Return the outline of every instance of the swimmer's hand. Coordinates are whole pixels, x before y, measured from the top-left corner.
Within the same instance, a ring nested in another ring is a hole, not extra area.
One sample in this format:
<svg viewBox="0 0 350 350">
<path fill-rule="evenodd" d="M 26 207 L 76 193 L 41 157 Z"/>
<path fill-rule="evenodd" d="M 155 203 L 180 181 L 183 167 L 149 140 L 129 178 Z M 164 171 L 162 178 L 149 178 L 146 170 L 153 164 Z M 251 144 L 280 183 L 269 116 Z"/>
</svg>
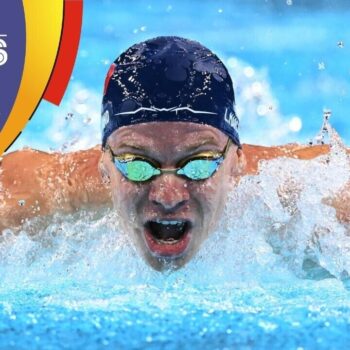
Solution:
<svg viewBox="0 0 350 350">
<path fill-rule="evenodd" d="M 324 203 L 332 206 L 336 209 L 337 217 L 339 221 L 346 224 L 350 224 L 350 182 L 349 182 L 343 186 L 339 191 L 334 198 L 325 198 Z"/>
</svg>

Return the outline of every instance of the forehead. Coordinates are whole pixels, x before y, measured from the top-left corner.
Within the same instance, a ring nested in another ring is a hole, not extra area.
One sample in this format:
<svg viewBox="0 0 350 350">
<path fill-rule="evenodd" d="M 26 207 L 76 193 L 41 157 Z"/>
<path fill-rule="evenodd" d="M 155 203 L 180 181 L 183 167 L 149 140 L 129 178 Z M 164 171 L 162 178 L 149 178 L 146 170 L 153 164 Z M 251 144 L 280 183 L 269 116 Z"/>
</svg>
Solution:
<svg viewBox="0 0 350 350">
<path fill-rule="evenodd" d="M 135 146 L 147 149 L 165 149 L 163 148 L 175 149 L 179 151 L 184 150 L 192 146 L 194 147 L 202 144 L 203 143 L 210 143 L 214 145 L 220 146 L 227 140 L 227 136 L 219 130 L 211 126 L 187 122 L 153 122 L 149 123 L 146 123 L 123 127 L 111 134 L 107 142 L 115 149 L 126 146 Z"/>
</svg>

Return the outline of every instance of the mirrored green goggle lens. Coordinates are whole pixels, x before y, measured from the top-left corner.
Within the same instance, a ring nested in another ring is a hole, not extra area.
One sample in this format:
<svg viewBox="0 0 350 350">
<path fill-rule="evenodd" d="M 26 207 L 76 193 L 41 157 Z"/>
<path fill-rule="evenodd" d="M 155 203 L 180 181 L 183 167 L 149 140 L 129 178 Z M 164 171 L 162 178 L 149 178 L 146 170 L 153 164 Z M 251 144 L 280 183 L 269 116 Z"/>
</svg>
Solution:
<svg viewBox="0 0 350 350">
<path fill-rule="evenodd" d="M 132 181 L 140 182 L 148 180 L 155 175 L 162 174 L 159 170 L 155 168 L 149 163 L 145 161 L 140 160 L 136 160 L 124 162 L 123 161 L 115 160 L 115 164 L 116 166 L 126 178 Z"/>
<path fill-rule="evenodd" d="M 154 167 L 146 161 L 138 160 L 125 161 L 115 160 L 115 164 L 117 168 L 128 180 L 139 182 L 146 181 L 152 178 L 153 176 L 162 174 L 160 170 Z M 219 158 L 217 159 L 197 159 L 190 161 L 183 167 L 176 171 L 176 174 L 183 175 L 192 180 L 203 180 L 211 177 L 221 163 L 223 159 Z"/>
<path fill-rule="evenodd" d="M 176 174 L 183 175 L 193 180 L 201 180 L 206 179 L 212 176 L 217 169 L 221 162 L 221 159 L 198 159 L 190 161 L 187 164 L 176 172 L 178 173 Z"/>
</svg>

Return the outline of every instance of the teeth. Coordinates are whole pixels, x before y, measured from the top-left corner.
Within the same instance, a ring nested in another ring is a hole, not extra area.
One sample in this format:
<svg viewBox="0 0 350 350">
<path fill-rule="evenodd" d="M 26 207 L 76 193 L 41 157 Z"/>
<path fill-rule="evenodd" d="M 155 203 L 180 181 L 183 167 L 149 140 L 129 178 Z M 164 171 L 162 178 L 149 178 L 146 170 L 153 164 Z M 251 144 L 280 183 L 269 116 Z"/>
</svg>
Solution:
<svg viewBox="0 0 350 350">
<path fill-rule="evenodd" d="M 157 240 L 159 243 L 172 245 L 173 244 L 175 244 L 179 241 L 172 238 L 168 238 L 170 239 L 164 240 L 161 239 Z"/>
<path fill-rule="evenodd" d="M 149 222 L 148 227 L 153 237 L 159 244 L 170 245 L 176 244 L 180 242 L 186 232 L 185 231 L 187 222 L 183 220 L 165 220 L 159 218 Z"/>
<path fill-rule="evenodd" d="M 183 221 L 173 220 L 172 221 L 164 220 L 157 219 L 156 222 L 163 225 L 183 225 L 184 223 Z"/>
</svg>

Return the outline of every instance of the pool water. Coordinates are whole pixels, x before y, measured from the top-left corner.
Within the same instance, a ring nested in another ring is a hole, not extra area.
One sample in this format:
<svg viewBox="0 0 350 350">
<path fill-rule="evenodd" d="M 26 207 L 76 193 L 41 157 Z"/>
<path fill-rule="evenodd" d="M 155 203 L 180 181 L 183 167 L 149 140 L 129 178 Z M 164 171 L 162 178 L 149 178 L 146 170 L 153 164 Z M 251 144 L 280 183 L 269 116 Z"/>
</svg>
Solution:
<svg viewBox="0 0 350 350">
<path fill-rule="evenodd" d="M 337 221 L 335 210 L 322 199 L 335 195 L 349 179 L 350 163 L 343 144 L 335 131 L 331 130 L 331 153 L 307 162 L 288 157 L 261 163 L 259 176 L 244 177 L 231 192 L 222 218 L 215 232 L 204 244 L 193 260 L 180 270 L 161 273 L 153 270 L 144 263 L 130 243 L 127 235 L 120 230 L 118 217 L 112 210 L 84 212 L 66 216 L 57 215 L 46 222 L 39 218 L 26 223 L 18 235 L 7 229 L 0 238 L 0 349 L 242 349 L 346 349 L 350 347 L 350 298 L 349 294 L 350 248 L 349 227 Z M 281 188 L 293 188 L 279 196 Z"/>
<path fill-rule="evenodd" d="M 322 282 L 300 281 L 274 285 L 238 285 L 231 283 L 201 287 L 177 281 L 171 286 L 164 288 L 148 285 L 98 287 L 71 282 L 63 283 L 55 288 L 44 286 L 37 289 L 16 289 L 1 292 L 1 349 L 101 349 L 164 349 L 233 349 L 345 349 L 349 347 L 350 341 L 349 325 L 350 307 L 348 294 L 337 280 L 327 280 Z"/>
</svg>

